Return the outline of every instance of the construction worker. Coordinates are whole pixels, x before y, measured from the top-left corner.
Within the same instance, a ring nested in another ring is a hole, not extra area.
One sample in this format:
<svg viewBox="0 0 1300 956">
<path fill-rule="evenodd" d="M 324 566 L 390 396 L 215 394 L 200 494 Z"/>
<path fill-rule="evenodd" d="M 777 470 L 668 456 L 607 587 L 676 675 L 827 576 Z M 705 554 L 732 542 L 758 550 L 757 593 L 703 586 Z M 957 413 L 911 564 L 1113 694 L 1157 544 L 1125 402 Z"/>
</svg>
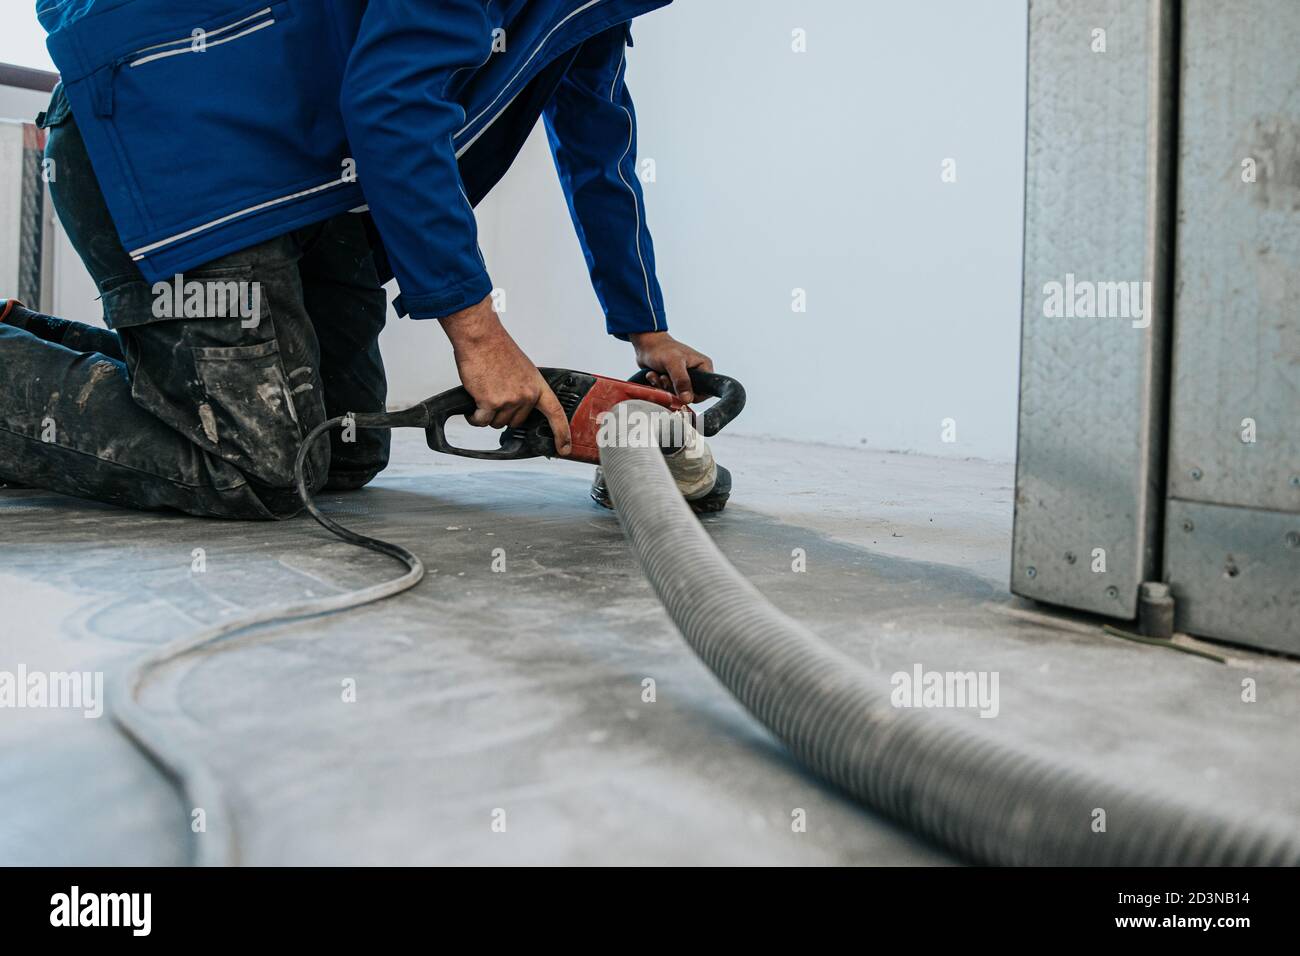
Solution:
<svg viewBox="0 0 1300 956">
<path fill-rule="evenodd" d="M 57 215 L 100 290 L 109 331 L 50 317 L 0 298 L 0 479 L 124 505 L 234 518 L 273 518 L 297 513 L 293 464 L 302 436 L 327 417 L 385 408 L 386 384 L 377 342 L 388 308 L 383 283 L 397 277 L 399 315 L 438 320 L 450 340 L 462 383 L 476 401 L 473 425 L 518 426 L 535 408 L 548 418 L 562 454 L 570 438 L 561 405 L 491 307 L 491 282 L 478 248 L 473 207 L 504 174 L 541 116 L 609 332 L 629 342 L 654 383 L 690 400 L 689 368 L 712 369 L 708 358 L 669 336 L 636 164 L 636 119 L 624 79 L 631 20 L 667 0 L 40 0 L 36 7 L 62 80 L 39 124 L 47 130 L 46 174 Z M 337 431 L 307 459 L 311 488 L 354 489 L 368 483 L 388 463 L 388 433 L 358 430 L 351 441 Z"/>
</svg>

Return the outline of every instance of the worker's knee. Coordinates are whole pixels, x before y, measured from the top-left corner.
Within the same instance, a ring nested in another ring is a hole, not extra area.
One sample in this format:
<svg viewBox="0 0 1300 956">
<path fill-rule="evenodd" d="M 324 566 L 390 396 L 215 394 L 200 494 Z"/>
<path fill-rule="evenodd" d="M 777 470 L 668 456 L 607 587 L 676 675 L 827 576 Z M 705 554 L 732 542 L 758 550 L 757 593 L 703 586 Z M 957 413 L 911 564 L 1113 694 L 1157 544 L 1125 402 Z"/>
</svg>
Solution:
<svg viewBox="0 0 1300 956">
<path fill-rule="evenodd" d="M 331 491 L 349 491 L 361 489 L 367 485 L 379 474 L 379 470 L 374 470 L 361 472 L 349 471 L 335 471 L 330 472 L 328 479 L 324 486 L 324 490 Z"/>
<path fill-rule="evenodd" d="M 327 488 L 331 479 L 330 464 L 330 444 L 325 435 L 320 435 L 305 452 L 302 465 L 303 487 L 299 488 L 296 462 L 301 444 L 296 434 L 277 434 L 269 437 L 264 457 L 255 470 L 245 471 L 248 487 L 260 506 L 273 518 L 289 518 L 300 512 L 303 507 L 301 490 L 313 495 Z"/>
<path fill-rule="evenodd" d="M 332 436 L 329 476 L 325 489 L 332 491 L 346 491 L 360 489 L 368 484 L 387 467 L 389 461 L 391 433 L 387 430 L 369 429 L 358 429 L 351 442 L 344 440 L 345 436 L 338 432 Z"/>
<path fill-rule="evenodd" d="M 157 297 L 169 291 L 152 289 L 142 281 L 127 281 L 104 292 L 109 318 L 120 331 L 136 403 L 189 439 L 199 450 L 231 466 L 258 487 L 296 494 L 295 462 L 304 435 L 326 418 L 315 338 L 293 290 L 290 262 L 267 261 L 258 269 L 227 265 L 196 270 L 192 283 L 228 305 L 252 307 L 249 319 L 224 307 L 216 317 L 176 317 L 158 305 Z M 330 442 L 323 436 L 313 443 L 304 465 L 309 484 L 323 483 L 329 467 Z M 274 260 L 273 249 L 261 248 L 258 253 Z"/>
</svg>

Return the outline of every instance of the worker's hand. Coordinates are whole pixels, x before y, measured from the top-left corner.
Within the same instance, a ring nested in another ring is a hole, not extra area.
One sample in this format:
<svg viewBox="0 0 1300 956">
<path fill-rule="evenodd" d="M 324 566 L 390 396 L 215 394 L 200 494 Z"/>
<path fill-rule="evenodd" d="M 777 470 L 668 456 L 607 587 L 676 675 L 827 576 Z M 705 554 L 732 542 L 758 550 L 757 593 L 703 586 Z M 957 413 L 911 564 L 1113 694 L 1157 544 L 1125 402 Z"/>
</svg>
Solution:
<svg viewBox="0 0 1300 956">
<path fill-rule="evenodd" d="M 629 337 L 635 349 L 636 359 L 640 366 L 648 370 L 647 380 L 652 386 L 675 392 L 681 401 L 689 403 L 695 401 L 688 371 L 694 367 L 709 372 L 713 372 L 713 364 L 710 358 L 683 343 L 676 341 L 666 332 L 647 332 L 643 333 L 632 333 Z"/>
<path fill-rule="evenodd" d="M 441 325 L 451 341 L 461 382 L 478 406 L 468 420 L 472 425 L 498 428 L 520 426 L 535 408 L 545 416 L 553 433 L 558 454 L 568 454 L 571 444 L 569 425 L 560 403 L 536 367 L 518 346 L 502 325 L 492 308 L 490 296 L 477 304 L 441 320 Z"/>
</svg>

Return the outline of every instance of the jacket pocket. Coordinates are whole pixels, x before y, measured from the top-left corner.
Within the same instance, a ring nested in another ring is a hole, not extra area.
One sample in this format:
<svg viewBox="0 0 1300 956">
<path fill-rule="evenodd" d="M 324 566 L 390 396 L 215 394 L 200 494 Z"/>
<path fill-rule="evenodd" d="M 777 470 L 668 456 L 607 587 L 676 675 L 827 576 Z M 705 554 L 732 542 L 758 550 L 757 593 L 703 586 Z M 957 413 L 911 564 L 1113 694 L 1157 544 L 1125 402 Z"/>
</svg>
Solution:
<svg viewBox="0 0 1300 956">
<path fill-rule="evenodd" d="M 124 63 L 126 69 L 135 69 L 176 56 L 202 54 L 215 47 L 244 39 L 261 30 L 274 26 L 276 22 L 276 7 L 280 7 L 280 16 L 285 14 L 284 4 L 267 6 L 241 18 L 210 29 L 195 27 L 190 35 L 149 45 L 128 54 L 119 61 L 119 65 Z"/>
</svg>

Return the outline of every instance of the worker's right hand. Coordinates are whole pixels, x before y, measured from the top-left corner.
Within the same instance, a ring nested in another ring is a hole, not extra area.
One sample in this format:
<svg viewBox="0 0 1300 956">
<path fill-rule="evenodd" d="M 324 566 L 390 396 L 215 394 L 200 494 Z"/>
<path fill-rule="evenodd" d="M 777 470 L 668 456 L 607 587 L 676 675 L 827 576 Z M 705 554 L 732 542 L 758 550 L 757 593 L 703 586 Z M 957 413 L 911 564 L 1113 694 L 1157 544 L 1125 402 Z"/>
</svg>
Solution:
<svg viewBox="0 0 1300 956">
<path fill-rule="evenodd" d="M 471 307 L 443 318 L 441 324 L 452 343 L 455 359 L 462 384 L 476 402 L 477 408 L 468 420 L 473 426 L 519 427 L 535 408 L 547 418 L 554 436 L 557 451 L 561 456 L 569 452 L 571 443 L 569 425 L 564 410 L 541 374 L 500 323 L 488 297 Z"/>
</svg>

